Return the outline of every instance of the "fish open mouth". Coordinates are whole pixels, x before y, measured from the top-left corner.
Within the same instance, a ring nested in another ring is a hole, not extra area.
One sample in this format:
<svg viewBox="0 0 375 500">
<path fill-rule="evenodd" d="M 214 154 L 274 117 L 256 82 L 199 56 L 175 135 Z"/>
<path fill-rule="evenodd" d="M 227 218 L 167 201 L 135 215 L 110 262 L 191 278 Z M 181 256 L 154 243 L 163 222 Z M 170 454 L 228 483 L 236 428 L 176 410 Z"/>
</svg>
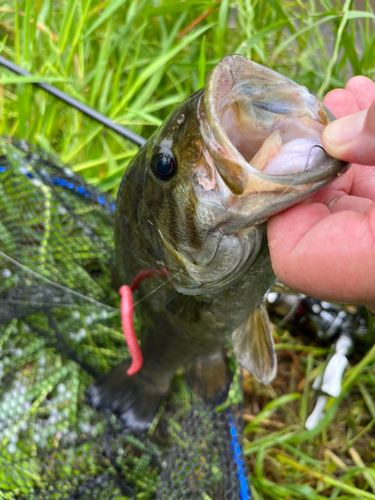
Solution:
<svg viewBox="0 0 375 500">
<path fill-rule="evenodd" d="M 205 144 L 223 180 L 234 194 L 240 194 L 251 191 L 278 191 L 287 185 L 298 191 L 304 190 L 313 183 L 320 183 L 331 179 L 344 169 L 346 164 L 326 154 L 321 143 L 321 135 L 325 126 L 335 118 L 322 103 L 302 87 L 280 74 L 253 62 L 242 56 L 236 55 L 226 57 L 212 70 L 207 79 L 203 99 L 201 105 L 205 119 L 200 122 Z"/>
</svg>

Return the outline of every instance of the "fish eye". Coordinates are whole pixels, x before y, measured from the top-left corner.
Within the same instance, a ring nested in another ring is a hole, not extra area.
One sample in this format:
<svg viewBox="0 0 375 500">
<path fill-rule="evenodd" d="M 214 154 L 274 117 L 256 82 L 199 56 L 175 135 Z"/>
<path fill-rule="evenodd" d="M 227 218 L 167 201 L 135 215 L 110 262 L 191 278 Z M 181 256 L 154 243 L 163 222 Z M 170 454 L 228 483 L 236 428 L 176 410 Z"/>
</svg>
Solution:
<svg viewBox="0 0 375 500">
<path fill-rule="evenodd" d="M 153 173 L 157 179 L 163 182 L 168 180 L 176 174 L 177 170 L 177 163 L 173 155 L 168 153 L 161 153 L 152 157 L 151 162 L 151 169 Z"/>
</svg>

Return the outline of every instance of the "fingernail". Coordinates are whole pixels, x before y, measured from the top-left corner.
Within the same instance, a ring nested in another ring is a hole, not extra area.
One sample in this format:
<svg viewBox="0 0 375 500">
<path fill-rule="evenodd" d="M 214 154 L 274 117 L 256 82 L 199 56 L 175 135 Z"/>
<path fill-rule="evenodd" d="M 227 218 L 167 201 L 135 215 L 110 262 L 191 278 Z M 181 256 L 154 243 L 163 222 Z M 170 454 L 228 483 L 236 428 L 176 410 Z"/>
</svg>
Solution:
<svg viewBox="0 0 375 500">
<path fill-rule="evenodd" d="M 269 240 L 269 247 L 272 249 L 276 248 L 276 247 L 278 243 L 277 239 L 275 238 L 273 238 Z"/>
<path fill-rule="evenodd" d="M 332 147 L 343 146 L 351 142 L 360 134 L 363 129 L 367 113 L 367 110 L 365 110 L 337 120 L 328 125 L 323 132 L 323 135 L 325 144 L 329 143 Z"/>
<path fill-rule="evenodd" d="M 334 205 L 339 198 L 337 198 L 339 197 L 335 198 L 328 203 L 327 206 L 329 209 Z"/>
</svg>

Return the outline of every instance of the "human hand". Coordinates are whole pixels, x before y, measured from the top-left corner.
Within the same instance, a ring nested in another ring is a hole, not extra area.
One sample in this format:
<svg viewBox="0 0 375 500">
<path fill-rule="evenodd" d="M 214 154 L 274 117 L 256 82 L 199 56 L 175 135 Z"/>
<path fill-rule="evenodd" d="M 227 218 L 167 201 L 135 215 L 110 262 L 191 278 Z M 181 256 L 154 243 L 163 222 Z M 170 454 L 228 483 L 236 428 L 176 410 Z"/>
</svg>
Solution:
<svg viewBox="0 0 375 500">
<path fill-rule="evenodd" d="M 270 218 L 267 225 L 268 238 L 273 269 L 279 280 L 292 288 L 305 294 L 319 299 L 345 303 L 364 304 L 375 313 L 375 168 L 367 165 L 375 165 L 375 83 L 365 77 L 358 76 L 351 79 L 344 89 L 339 89 L 329 92 L 323 102 L 339 120 L 327 126 L 323 133 L 322 142 L 325 149 L 331 156 L 350 162 L 359 162 L 363 165 L 354 164 L 348 172 L 336 180 L 323 190 L 302 203 Z"/>
</svg>

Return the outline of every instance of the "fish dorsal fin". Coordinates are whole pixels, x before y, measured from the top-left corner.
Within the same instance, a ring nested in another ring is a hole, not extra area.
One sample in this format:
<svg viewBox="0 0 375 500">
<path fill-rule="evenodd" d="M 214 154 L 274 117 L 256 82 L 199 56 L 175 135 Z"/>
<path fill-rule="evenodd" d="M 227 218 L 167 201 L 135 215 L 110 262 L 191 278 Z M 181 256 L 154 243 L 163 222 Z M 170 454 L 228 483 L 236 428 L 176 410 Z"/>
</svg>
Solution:
<svg viewBox="0 0 375 500">
<path fill-rule="evenodd" d="M 234 352 L 240 365 L 252 373 L 257 380 L 264 384 L 270 383 L 275 378 L 277 367 L 277 363 L 269 318 L 265 305 L 261 304 L 256 310 L 251 313 L 246 321 L 238 328 L 233 332 L 232 337 Z"/>
</svg>

